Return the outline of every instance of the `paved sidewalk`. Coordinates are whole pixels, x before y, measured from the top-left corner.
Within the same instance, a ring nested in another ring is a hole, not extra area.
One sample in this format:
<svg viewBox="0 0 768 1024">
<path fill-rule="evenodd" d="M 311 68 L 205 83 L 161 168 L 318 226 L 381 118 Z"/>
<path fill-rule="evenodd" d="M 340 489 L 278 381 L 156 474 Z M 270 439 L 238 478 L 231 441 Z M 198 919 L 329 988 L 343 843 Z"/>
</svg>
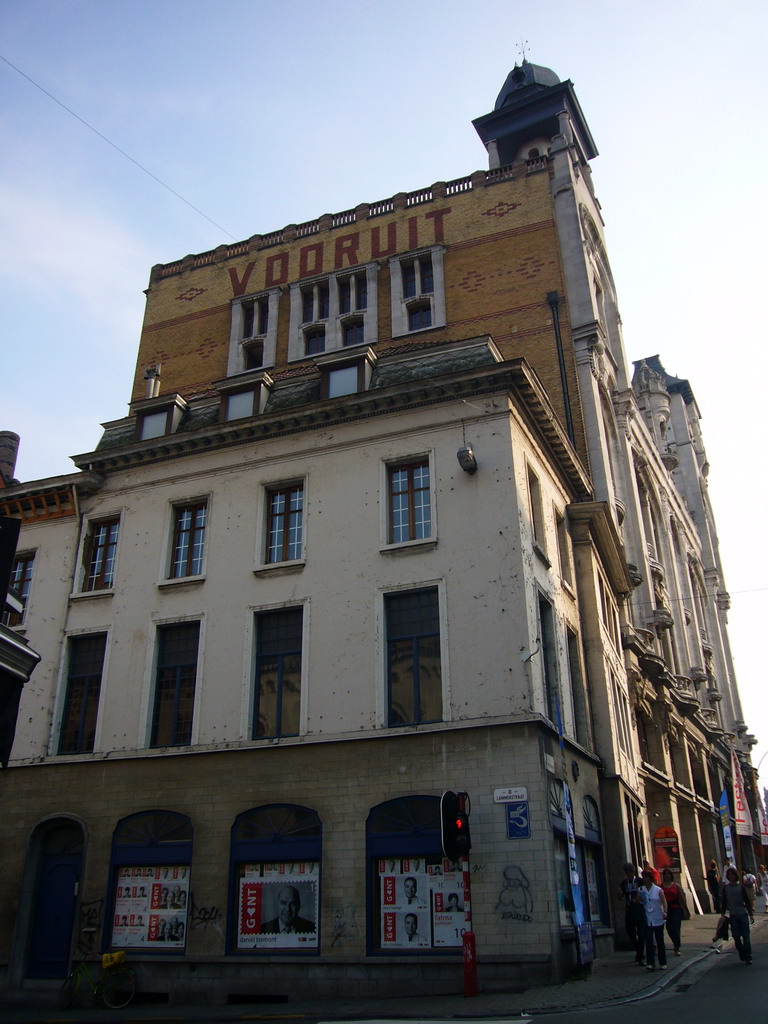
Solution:
<svg viewBox="0 0 768 1024">
<path fill-rule="evenodd" d="M 98 1021 L 164 1024 L 182 1024 L 186 1022 L 243 1021 L 300 1021 L 304 1018 L 326 1021 L 403 1019 L 430 1020 L 487 1018 L 524 1019 L 527 1015 L 603 1005 L 645 998 L 677 982 L 690 967 L 716 955 L 711 941 L 718 915 L 695 915 L 683 925 L 682 956 L 668 955 L 668 969 L 651 972 L 637 966 L 630 951 L 615 952 L 595 962 L 586 978 L 551 986 L 532 987 L 522 993 L 482 993 L 482 963 L 479 967 L 480 994 L 468 999 L 461 992 L 461 967 L 457 964 L 457 991 L 453 994 L 419 997 L 394 997 L 385 999 L 347 998 L 241 1006 L 131 1005 L 124 1010 L 78 1009 L 63 1012 L 41 1007 L 0 1010 L 1 1024 L 91 1024 Z M 768 916 L 758 914 L 752 931 L 753 943 L 768 935 Z M 733 942 L 722 943 L 722 952 L 733 954 Z M 756 963 L 760 965 L 761 955 L 758 947 Z"/>
</svg>

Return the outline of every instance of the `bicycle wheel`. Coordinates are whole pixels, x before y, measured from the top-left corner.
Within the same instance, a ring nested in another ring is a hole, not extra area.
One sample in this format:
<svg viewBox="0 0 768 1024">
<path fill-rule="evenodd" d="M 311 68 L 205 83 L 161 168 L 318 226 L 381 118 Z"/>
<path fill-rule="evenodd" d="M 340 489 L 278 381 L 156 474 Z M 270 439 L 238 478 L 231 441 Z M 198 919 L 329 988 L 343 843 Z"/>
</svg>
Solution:
<svg viewBox="0 0 768 1024">
<path fill-rule="evenodd" d="M 80 972 L 74 969 L 65 980 L 61 988 L 58 999 L 58 1008 L 64 1010 L 71 1008 L 75 1001 L 80 985 Z"/>
<path fill-rule="evenodd" d="M 114 1009 L 122 1008 L 130 1002 L 136 992 L 136 977 L 132 970 L 126 967 L 116 967 L 107 971 L 100 986 L 102 999 L 107 1006 Z"/>
</svg>

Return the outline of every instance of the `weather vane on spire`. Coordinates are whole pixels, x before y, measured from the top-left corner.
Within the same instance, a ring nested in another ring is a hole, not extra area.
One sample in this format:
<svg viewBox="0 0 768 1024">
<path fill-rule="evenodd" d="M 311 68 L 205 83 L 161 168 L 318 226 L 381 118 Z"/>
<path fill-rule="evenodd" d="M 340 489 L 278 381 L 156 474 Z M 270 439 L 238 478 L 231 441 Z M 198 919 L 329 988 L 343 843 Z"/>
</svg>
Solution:
<svg viewBox="0 0 768 1024">
<path fill-rule="evenodd" d="M 528 40 L 524 40 L 521 36 L 521 41 L 517 44 L 517 48 L 521 56 L 523 64 L 527 59 L 527 55 L 529 44 Z"/>
</svg>

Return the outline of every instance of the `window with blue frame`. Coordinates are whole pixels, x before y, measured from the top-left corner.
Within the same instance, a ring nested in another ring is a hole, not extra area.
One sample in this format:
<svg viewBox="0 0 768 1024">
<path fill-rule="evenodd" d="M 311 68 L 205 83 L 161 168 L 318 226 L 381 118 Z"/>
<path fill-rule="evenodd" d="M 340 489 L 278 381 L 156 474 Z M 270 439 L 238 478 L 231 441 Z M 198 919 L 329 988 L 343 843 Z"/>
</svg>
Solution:
<svg viewBox="0 0 768 1024">
<path fill-rule="evenodd" d="M 259 950 L 268 953 L 318 953 L 320 929 L 320 869 L 322 849 L 322 824 L 315 810 L 298 805 L 270 804 L 248 810 L 235 819 L 231 834 L 228 946 L 231 952 Z"/>
<path fill-rule="evenodd" d="M 132 949 L 140 948 L 143 952 L 184 953 L 191 899 L 190 886 L 193 831 L 189 818 L 176 812 L 152 809 L 120 820 L 113 834 L 111 868 L 112 887 L 109 894 L 105 932 L 109 948 Z"/>
<path fill-rule="evenodd" d="M 454 953 L 461 948 L 464 934 L 470 927 L 466 905 L 462 865 L 447 860 L 443 855 L 440 836 L 440 797 L 426 795 L 405 797 L 386 802 L 371 809 L 366 826 L 369 920 L 368 947 L 370 953 L 414 954 L 439 952 Z"/>
</svg>

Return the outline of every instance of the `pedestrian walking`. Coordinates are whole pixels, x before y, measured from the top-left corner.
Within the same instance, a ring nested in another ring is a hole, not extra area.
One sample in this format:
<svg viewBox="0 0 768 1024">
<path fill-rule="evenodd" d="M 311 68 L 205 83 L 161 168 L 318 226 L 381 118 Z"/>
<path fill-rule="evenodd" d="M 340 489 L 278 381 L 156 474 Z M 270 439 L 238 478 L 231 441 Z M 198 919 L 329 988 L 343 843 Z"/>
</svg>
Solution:
<svg viewBox="0 0 768 1024">
<path fill-rule="evenodd" d="M 625 928 L 629 939 L 635 952 L 635 962 L 641 966 L 645 966 L 645 946 L 646 918 L 644 906 L 639 902 L 638 897 L 643 885 L 642 880 L 638 875 L 634 863 L 625 863 L 623 867 L 625 875 L 620 884 L 618 896 L 624 902 L 625 910 Z"/>
<path fill-rule="evenodd" d="M 645 910 L 646 916 L 646 970 L 655 970 L 656 954 L 658 951 L 659 969 L 665 970 L 667 966 L 667 960 L 664 939 L 664 924 L 667 917 L 667 911 L 666 900 L 662 888 L 655 884 L 652 871 L 649 866 L 644 868 L 642 877 L 644 886 L 640 892 L 638 898 Z"/>
<path fill-rule="evenodd" d="M 750 934 L 750 923 L 754 924 L 753 907 L 753 901 L 746 886 L 739 881 L 739 876 L 735 867 L 728 867 L 726 874 L 726 881 L 722 887 L 721 904 L 721 913 L 729 916 L 731 930 L 735 945 L 741 961 L 746 964 L 752 964 L 752 954 Z"/>
<path fill-rule="evenodd" d="M 713 913 L 719 913 L 720 903 L 721 880 L 716 861 L 711 859 L 706 875 L 702 876 L 706 881 L 711 901 L 711 908 Z"/>
<path fill-rule="evenodd" d="M 662 889 L 667 905 L 666 931 L 672 943 L 675 956 L 681 956 L 681 939 L 682 923 L 686 916 L 688 909 L 684 890 L 675 881 L 671 870 L 667 868 L 662 871 Z"/>
<path fill-rule="evenodd" d="M 762 897 L 763 903 L 763 913 L 768 915 L 768 872 L 765 864 L 760 864 L 758 872 L 758 880 L 759 888 L 758 895 Z"/>
</svg>

